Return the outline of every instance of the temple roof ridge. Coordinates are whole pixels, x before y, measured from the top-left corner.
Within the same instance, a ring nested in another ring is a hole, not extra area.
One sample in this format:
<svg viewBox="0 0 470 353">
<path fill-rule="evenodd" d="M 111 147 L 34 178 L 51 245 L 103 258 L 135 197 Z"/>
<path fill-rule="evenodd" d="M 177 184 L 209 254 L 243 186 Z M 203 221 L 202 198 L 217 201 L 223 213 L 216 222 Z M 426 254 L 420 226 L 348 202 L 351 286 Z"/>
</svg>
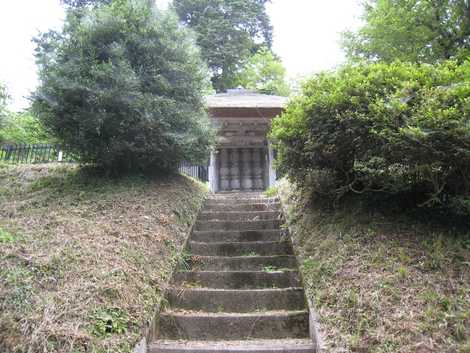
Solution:
<svg viewBox="0 0 470 353">
<path fill-rule="evenodd" d="M 209 108 L 283 108 L 287 105 L 288 99 L 287 97 L 265 94 L 239 87 L 237 88 L 228 90 L 224 93 L 219 93 L 206 97 L 206 102 Z"/>
</svg>

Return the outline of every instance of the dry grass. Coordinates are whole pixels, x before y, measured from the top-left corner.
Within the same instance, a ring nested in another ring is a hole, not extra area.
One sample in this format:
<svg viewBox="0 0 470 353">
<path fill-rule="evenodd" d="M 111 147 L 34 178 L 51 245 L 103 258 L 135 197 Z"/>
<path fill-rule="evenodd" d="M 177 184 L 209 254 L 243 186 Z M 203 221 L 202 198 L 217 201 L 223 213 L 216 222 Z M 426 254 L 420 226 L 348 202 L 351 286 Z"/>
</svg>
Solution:
<svg viewBox="0 0 470 353">
<path fill-rule="evenodd" d="M 292 229 L 295 247 L 299 255 L 307 292 L 318 312 L 326 345 L 326 352 L 415 353 L 470 353 L 470 230 L 457 232 L 431 223 L 423 224 L 404 216 L 387 217 L 377 212 L 356 208 L 347 208 L 329 212 L 307 207 L 286 182 L 280 189 L 284 204 L 288 205 L 288 220 Z"/>
<path fill-rule="evenodd" d="M 164 180 L 150 180 L 143 177 L 131 177 L 115 180 L 93 177 L 72 166 L 39 165 L 14 167 L 0 166 L 0 353 L 15 352 L 129 352 L 141 335 L 141 329 L 152 316 L 153 310 L 161 298 L 161 292 L 175 263 L 179 261 L 182 245 L 206 192 L 204 186 L 184 177 L 175 177 Z"/>
</svg>

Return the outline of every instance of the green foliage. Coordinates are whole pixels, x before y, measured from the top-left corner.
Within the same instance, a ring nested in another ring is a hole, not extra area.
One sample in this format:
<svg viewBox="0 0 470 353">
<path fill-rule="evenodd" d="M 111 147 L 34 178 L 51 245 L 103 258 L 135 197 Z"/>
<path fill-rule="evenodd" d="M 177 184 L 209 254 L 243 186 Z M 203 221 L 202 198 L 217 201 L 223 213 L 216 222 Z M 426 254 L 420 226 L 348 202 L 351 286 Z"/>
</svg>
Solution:
<svg viewBox="0 0 470 353">
<path fill-rule="evenodd" d="M 236 86 L 241 86 L 245 88 L 266 94 L 271 94 L 283 96 L 289 96 L 290 92 L 290 89 L 286 81 L 286 70 L 279 58 L 274 55 L 272 51 L 267 48 L 263 48 L 250 57 L 245 65 L 237 76 Z"/>
<path fill-rule="evenodd" d="M 324 199 L 337 200 L 347 194 L 364 194 L 384 199 L 390 195 L 405 197 L 416 205 L 453 207 L 458 200 L 461 205 L 460 212 L 464 213 L 470 197 L 470 62 L 460 66 L 452 62 L 434 66 L 407 64 L 396 62 L 391 64 L 379 63 L 370 65 L 348 66 L 335 73 L 320 73 L 305 84 L 302 95 L 293 101 L 282 116 L 274 121 L 271 135 L 278 149 L 278 161 L 280 170 L 301 186 L 312 189 Z"/>
<path fill-rule="evenodd" d="M 1 228 L 0 229 L 0 244 L 3 243 L 10 243 L 15 241 L 16 239 L 16 237 L 14 235 L 7 231 Z"/>
<path fill-rule="evenodd" d="M 278 188 L 275 186 L 271 186 L 273 187 L 270 187 L 264 192 L 265 196 L 270 197 L 276 197 L 278 194 Z"/>
<path fill-rule="evenodd" d="M 269 266 L 264 266 L 263 269 L 264 272 L 273 273 L 277 271 L 277 268 L 275 266 L 267 265 Z"/>
<path fill-rule="evenodd" d="M 127 332 L 129 319 L 127 314 L 120 309 L 116 308 L 111 308 L 109 309 L 101 309 L 96 311 L 91 317 L 91 321 L 93 322 L 92 333 L 96 336 L 106 336 L 114 334 L 123 334 Z"/>
<path fill-rule="evenodd" d="M 23 112 L 21 113 L 9 113 L 4 122 L 3 127 L 0 127 L 0 143 L 15 143 L 38 144 L 44 144 L 53 142 L 52 138 L 47 133 L 44 129 L 39 119 L 28 112 Z"/>
<path fill-rule="evenodd" d="M 272 28 L 265 7 L 270 0 L 174 0 L 173 5 L 180 19 L 197 33 L 197 44 L 201 47 L 202 56 L 206 61 L 212 73 L 212 82 L 215 90 L 221 92 L 234 87 L 237 73 L 247 59 L 262 46 L 271 47 L 272 39 Z"/>
<path fill-rule="evenodd" d="M 4 123 L 7 112 L 7 103 L 8 97 L 9 97 L 5 86 L 0 82 L 0 129 L 1 129 Z M 0 143 L 1 141 L 1 136 L 0 138 Z"/>
<path fill-rule="evenodd" d="M 390 62 L 397 59 L 404 61 L 432 63 L 455 57 L 463 58 L 470 53 L 470 3 L 465 0 L 452 0 L 439 2 L 428 0 L 423 1 L 413 0 L 371 0 L 365 3 L 364 26 L 355 33 L 347 31 L 344 36 L 344 45 L 350 58 L 355 59 L 378 59 Z"/>
<path fill-rule="evenodd" d="M 103 4 L 109 4 L 113 1 L 111 0 L 61 0 L 61 3 L 71 8 L 80 8 L 91 5 L 95 6 Z"/>
<path fill-rule="evenodd" d="M 33 108 L 48 131 L 80 157 L 82 162 L 95 164 L 111 172 L 146 170 L 173 171 L 182 159 L 197 163 L 206 159 L 213 140 L 213 132 L 203 104 L 203 95 L 208 86 L 207 71 L 192 38 L 187 31 L 179 26 L 177 18 L 170 13 L 159 13 L 145 0 L 115 0 L 111 5 L 68 12 L 63 31 L 45 33 L 37 39 L 37 55 L 41 84 L 34 96 Z"/>
</svg>

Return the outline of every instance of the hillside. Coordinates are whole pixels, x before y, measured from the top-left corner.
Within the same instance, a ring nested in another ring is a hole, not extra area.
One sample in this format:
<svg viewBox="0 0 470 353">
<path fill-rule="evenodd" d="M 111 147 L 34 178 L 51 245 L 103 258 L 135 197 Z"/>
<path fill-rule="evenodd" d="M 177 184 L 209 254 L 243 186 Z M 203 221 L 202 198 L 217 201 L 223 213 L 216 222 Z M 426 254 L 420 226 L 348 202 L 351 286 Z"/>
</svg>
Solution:
<svg viewBox="0 0 470 353">
<path fill-rule="evenodd" d="M 17 352 L 129 352 L 140 337 L 142 327 L 150 319 L 174 264 L 182 259 L 181 248 L 206 193 L 203 185 L 182 176 L 153 180 L 142 177 L 128 177 L 115 180 L 95 177 L 73 166 L 37 165 L 33 166 L 0 166 L 0 349 L 2 353 Z"/>
<path fill-rule="evenodd" d="M 369 353 L 466 353 L 470 352 L 470 230 L 457 230 L 442 226 L 432 221 L 422 223 L 403 213 L 399 215 L 385 215 L 376 210 L 365 209 L 356 204 L 328 211 L 322 210 L 302 199 L 288 183 L 283 183 L 280 192 L 287 214 L 287 218 L 305 282 L 306 291 L 318 314 L 325 343 L 325 352 L 334 353 L 358 352 Z"/>
</svg>

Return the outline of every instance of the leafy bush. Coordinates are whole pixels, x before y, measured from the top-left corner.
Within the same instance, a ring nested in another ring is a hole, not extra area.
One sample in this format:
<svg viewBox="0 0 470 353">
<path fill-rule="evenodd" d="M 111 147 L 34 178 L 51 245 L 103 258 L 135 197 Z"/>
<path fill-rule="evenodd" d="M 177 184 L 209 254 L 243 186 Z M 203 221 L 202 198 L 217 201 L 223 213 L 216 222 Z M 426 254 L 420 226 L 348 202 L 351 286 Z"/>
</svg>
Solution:
<svg viewBox="0 0 470 353">
<path fill-rule="evenodd" d="M 39 120 L 28 112 L 21 113 L 12 113 L 8 114 L 4 121 L 3 126 L 0 126 L 0 143 L 15 143 L 40 144 L 53 143 L 53 139 L 47 134 Z"/>
<path fill-rule="evenodd" d="M 96 8 L 88 7 L 68 11 L 63 32 L 48 32 L 38 38 L 37 61 L 39 66 L 41 85 L 34 95 L 33 109 L 50 132 L 80 157 L 82 162 L 93 163 L 112 172 L 152 170 L 171 171 L 183 160 L 198 162 L 207 158 L 213 138 L 213 134 L 203 103 L 203 92 L 209 85 L 207 72 L 190 34 L 179 25 L 176 16 L 170 13 L 159 13 L 145 0 L 116 0 L 110 5 L 104 5 Z"/>
<path fill-rule="evenodd" d="M 292 101 L 284 114 L 274 121 L 271 136 L 277 146 L 279 169 L 302 187 L 309 188 L 313 187 L 313 191 L 335 201 L 347 194 L 377 195 L 383 199 L 388 195 L 405 197 L 416 205 L 456 207 L 463 212 L 469 208 L 470 187 L 470 61 L 461 66 L 451 62 L 436 66 L 407 64 L 396 62 L 391 64 L 376 63 L 371 65 L 347 66 L 337 72 L 318 74 L 305 84 L 302 95 Z"/>
</svg>

